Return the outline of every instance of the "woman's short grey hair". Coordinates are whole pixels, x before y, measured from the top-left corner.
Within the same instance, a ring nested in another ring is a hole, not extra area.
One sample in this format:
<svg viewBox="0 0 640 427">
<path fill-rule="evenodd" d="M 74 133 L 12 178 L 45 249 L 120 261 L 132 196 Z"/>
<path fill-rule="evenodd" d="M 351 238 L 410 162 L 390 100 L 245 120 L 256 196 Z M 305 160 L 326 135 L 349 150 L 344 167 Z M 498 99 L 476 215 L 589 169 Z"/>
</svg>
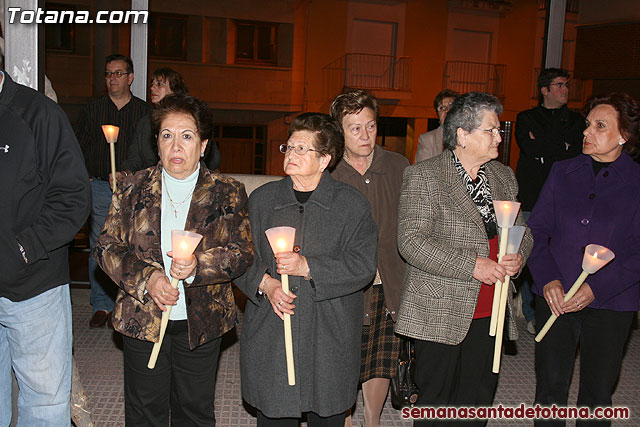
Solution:
<svg viewBox="0 0 640 427">
<path fill-rule="evenodd" d="M 481 125 L 485 112 L 493 112 L 500 116 L 503 110 L 502 104 L 495 96 L 482 92 L 471 92 L 460 96 L 454 100 L 447 115 L 443 126 L 444 142 L 444 147 L 453 151 L 458 146 L 457 129 L 460 128 L 468 132 L 475 130 Z"/>
</svg>

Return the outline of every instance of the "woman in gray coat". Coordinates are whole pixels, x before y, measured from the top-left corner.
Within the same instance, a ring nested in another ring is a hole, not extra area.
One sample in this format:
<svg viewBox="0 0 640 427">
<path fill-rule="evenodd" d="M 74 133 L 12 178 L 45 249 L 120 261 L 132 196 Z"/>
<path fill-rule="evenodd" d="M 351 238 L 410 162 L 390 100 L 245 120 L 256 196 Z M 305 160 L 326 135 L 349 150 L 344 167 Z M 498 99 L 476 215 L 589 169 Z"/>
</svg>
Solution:
<svg viewBox="0 0 640 427">
<path fill-rule="evenodd" d="M 253 192 L 248 203 L 256 253 L 253 266 L 236 283 L 250 299 L 245 310 L 241 341 L 242 395 L 247 402 L 257 408 L 258 426 L 296 426 L 305 412 L 309 426 L 343 426 L 346 411 L 355 403 L 360 366 L 361 321 L 363 313 L 363 288 L 371 282 L 376 271 L 377 231 L 366 198 L 352 187 L 334 180 L 325 169 L 334 167 L 345 149 L 341 125 L 326 114 L 304 113 L 295 118 L 290 128 L 288 142 L 280 147 L 284 155 L 284 170 L 288 177 L 265 185 Z M 264 230 L 278 226 L 290 226 L 296 229 L 294 250 L 273 255 Z M 283 325 L 284 312 L 291 315 L 296 385 L 288 386 Z M 289 274 L 290 296 L 283 292 L 279 274 Z"/>
</svg>

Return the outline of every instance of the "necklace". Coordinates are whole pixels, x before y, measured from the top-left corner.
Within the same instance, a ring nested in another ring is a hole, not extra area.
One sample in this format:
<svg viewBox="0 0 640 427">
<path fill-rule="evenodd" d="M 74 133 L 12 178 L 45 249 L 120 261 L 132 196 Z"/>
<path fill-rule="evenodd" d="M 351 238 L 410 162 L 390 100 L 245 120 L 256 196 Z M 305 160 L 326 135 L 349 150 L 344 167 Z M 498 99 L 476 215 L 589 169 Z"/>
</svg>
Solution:
<svg viewBox="0 0 640 427">
<path fill-rule="evenodd" d="M 174 202 L 170 195 L 166 181 L 164 176 L 164 174 L 162 178 L 163 180 L 164 190 L 165 190 L 168 197 L 174 213 L 175 218 L 179 217 L 178 216 L 178 211 L 183 204 L 188 200 L 190 199 L 192 195 L 195 188 L 195 184 L 194 186 L 189 193 L 185 199 L 178 203 Z"/>
</svg>

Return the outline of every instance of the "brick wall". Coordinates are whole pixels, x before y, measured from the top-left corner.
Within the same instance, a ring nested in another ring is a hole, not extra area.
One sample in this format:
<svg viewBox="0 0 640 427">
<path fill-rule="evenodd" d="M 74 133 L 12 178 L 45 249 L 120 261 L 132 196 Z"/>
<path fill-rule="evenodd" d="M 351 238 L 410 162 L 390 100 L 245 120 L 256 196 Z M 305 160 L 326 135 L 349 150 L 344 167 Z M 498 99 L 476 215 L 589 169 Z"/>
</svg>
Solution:
<svg viewBox="0 0 640 427">
<path fill-rule="evenodd" d="M 575 64 L 575 77 L 586 79 L 603 79 L 640 78 L 640 26 L 640 22 L 632 23 L 618 23 L 582 26 L 578 28 Z"/>
</svg>

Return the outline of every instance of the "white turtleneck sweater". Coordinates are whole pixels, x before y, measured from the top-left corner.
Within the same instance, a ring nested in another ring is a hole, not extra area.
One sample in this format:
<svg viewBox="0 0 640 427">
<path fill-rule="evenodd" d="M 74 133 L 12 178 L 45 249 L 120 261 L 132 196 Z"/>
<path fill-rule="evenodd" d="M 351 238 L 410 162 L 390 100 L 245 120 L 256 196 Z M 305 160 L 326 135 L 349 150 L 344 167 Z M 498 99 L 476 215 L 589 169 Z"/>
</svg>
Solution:
<svg viewBox="0 0 640 427">
<path fill-rule="evenodd" d="M 162 174 L 163 178 L 162 195 L 161 220 L 161 247 L 165 271 L 168 278 L 172 279 L 169 272 L 172 260 L 167 254 L 172 249 L 171 236 L 171 230 L 184 230 L 185 225 L 193 193 L 199 174 L 200 165 L 198 164 L 197 170 L 184 180 L 180 180 L 173 177 L 163 169 Z M 181 279 L 178 284 L 179 296 L 177 303 L 172 309 L 170 316 L 170 320 L 185 320 L 187 316 L 183 281 Z M 186 279 L 187 283 L 193 282 L 193 276 Z"/>
</svg>

